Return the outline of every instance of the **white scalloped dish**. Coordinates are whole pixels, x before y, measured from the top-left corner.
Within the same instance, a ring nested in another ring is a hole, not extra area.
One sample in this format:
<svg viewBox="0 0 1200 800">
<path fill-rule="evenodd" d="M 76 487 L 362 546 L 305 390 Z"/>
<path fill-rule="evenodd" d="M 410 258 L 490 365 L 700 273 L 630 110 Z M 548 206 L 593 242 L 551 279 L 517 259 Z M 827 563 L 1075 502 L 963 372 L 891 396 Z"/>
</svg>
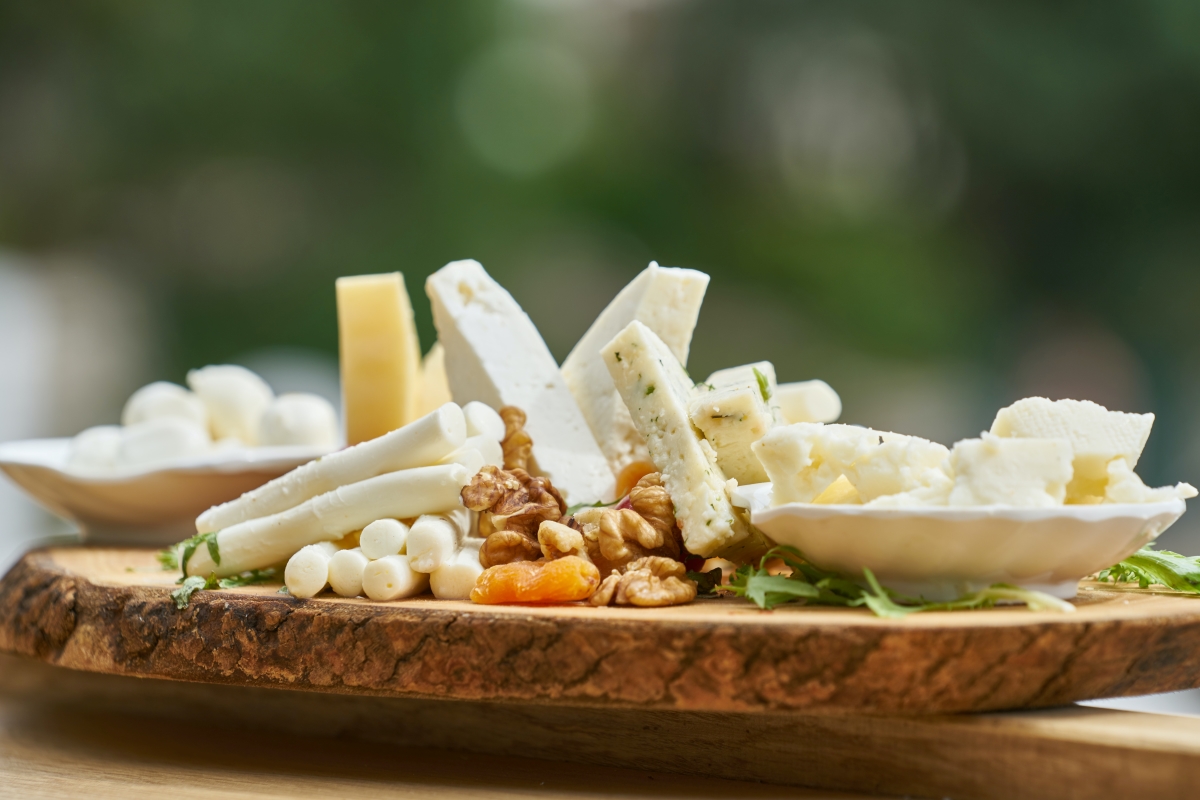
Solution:
<svg viewBox="0 0 1200 800">
<path fill-rule="evenodd" d="M 153 467 L 122 470 L 101 475 L 68 470 L 71 438 L 18 441 L 0 444 L 0 469 L 44 508 L 79 525 L 88 541 L 115 544 L 159 545 L 172 543 L 195 533 L 195 518 L 209 507 L 231 499 L 328 452 L 325 448 L 302 446 L 253 447 L 220 450 L 161 463 Z"/>
<path fill-rule="evenodd" d="M 864 567 L 871 569 L 883 585 L 897 592 L 934 601 L 950 600 L 999 582 L 1045 592 L 1064 599 L 1076 596 L 1078 581 L 1129 556 L 1162 533 L 1185 512 L 1184 500 L 1137 504 L 1069 505 L 1047 508 L 1025 508 L 998 506 L 956 507 L 874 508 L 858 505 L 820 505 L 797 503 L 771 507 L 771 484 L 740 486 L 734 493 L 734 504 L 750 510 L 752 523 L 775 542 L 796 547 L 817 566 L 849 576 L 862 576 Z"/>
</svg>

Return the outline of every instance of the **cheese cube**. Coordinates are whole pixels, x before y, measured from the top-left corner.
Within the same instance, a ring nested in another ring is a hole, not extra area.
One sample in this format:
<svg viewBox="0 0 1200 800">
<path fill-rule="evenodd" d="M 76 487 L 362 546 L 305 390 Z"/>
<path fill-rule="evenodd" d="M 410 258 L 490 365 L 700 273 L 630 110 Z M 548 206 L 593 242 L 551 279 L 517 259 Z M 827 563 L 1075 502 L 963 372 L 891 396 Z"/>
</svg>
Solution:
<svg viewBox="0 0 1200 800">
<path fill-rule="evenodd" d="M 649 461 L 649 454 L 613 384 L 601 355 L 602 348 L 633 320 L 644 324 L 658 336 L 681 364 L 686 364 L 692 335 L 710 276 L 694 270 L 660 267 L 653 262 L 612 300 L 579 341 L 563 363 L 561 371 L 595 438 L 608 460 L 612 471 L 616 473 L 635 461 Z"/>
<path fill-rule="evenodd" d="M 726 492 L 727 479 L 717 463 L 715 451 L 709 443 L 697 435 L 691 423 L 687 405 L 693 385 L 682 366 L 659 337 L 644 324 L 634 320 L 604 347 L 603 357 L 615 385 L 629 411 L 634 425 L 645 441 L 651 460 L 661 473 L 664 485 L 672 500 L 686 547 L 693 554 L 710 557 L 720 554 L 758 552 L 766 542 L 733 509 Z"/>
<path fill-rule="evenodd" d="M 1108 478 L 1104 500 L 1113 503 L 1136 503 L 1163 502 L 1173 499 L 1187 499 L 1198 496 L 1196 488 L 1187 483 L 1180 483 L 1173 487 L 1148 488 L 1123 457 L 1112 460 L 1107 466 Z"/>
<path fill-rule="evenodd" d="M 780 384 L 775 391 L 775 400 L 781 411 L 782 422 L 790 424 L 801 422 L 820 422 L 827 423 L 836 421 L 841 414 L 842 408 L 840 397 L 826 382 L 819 380 Z"/>
<path fill-rule="evenodd" d="M 1104 495 L 1108 477 L 1108 464 L 1115 458 L 1123 458 L 1131 470 L 1135 467 L 1152 428 L 1154 415 L 1110 411 L 1094 402 L 1070 400 L 1052 401 L 1038 396 L 1020 400 L 998 412 L 990 431 L 994 436 L 1028 438 L 1061 438 L 1070 442 L 1074 455 L 1074 477 L 1068 490 L 1068 500 L 1086 496 Z"/>
<path fill-rule="evenodd" d="M 1048 507 L 1062 504 L 1072 475 L 1072 450 L 1070 442 L 1064 438 L 1002 438 L 984 432 L 981 439 L 968 439 L 956 443 L 949 459 L 954 475 L 954 486 L 949 496 L 949 506 L 1004 505 L 1034 507 Z"/>
<path fill-rule="evenodd" d="M 400 273 L 339 278 L 336 282 L 341 379 L 347 444 L 352 445 L 379 437 L 417 418 L 420 359 L 420 351 L 410 300 Z"/>
<path fill-rule="evenodd" d="M 531 472 L 547 477 L 571 504 L 613 499 L 615 478 L 554 359 L 531 320 L 509 294 L 487 274 L 477 261 L 452 262 L 429 277 L 426 284 L 440 343 L 445 349 L 446 373 L 452 396 L 459 405 L 478 400 L 496 409 L 509 405 L 520 407 L 527 415 L 526 429 L 533 441 Z"/>
<path fill-rule="evenodd" d="M 778 418 L 778 409 L 773 406 L 775 375 L 773 366 L 768 361 L 719 371 L 693 389 L 688 409 L 692 421 L 716 451 L 718 463 L 727 476 L 737 480 L 740 485 L 767 481 L 767 473 L 750 447 L 774 426 Z"/>
</svg>

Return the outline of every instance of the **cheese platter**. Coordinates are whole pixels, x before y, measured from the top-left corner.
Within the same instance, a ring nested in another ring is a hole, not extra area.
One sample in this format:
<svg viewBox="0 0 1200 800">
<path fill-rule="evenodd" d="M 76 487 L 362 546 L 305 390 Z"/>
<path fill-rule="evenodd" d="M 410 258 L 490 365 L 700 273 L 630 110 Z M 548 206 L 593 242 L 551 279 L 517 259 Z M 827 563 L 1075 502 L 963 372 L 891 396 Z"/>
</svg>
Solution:
<svg viewBox="0 0 1200 800">
<path fill-rule="evenodd" d="M 1085 400 L 1025 398 L 999 410 L 989 430 L 948 447 L 919 437 L 838 422 L 841 398 L 820 379 L 780 383 L 770 361 L 753 361 L 694 380 L 685 367 L 709 276 L 694 270 L 649 266 L 615 297 L 560 366 L 518 302 L 475 260 L 448 263 L 425 281 L 438 339 L 423 358 L 403 275 L 347 276 L 336 281 L 344 421 L 319 397 L 274 394 L 262 379 L 238 365 L 213 365 L 188 373 L 188 387 L 155 382 L 130 398 L 120 425 L 88 430 L 69 443 L 63 473 L 103 484 L 131 476 L 179 476 L 195 522 L 171 545 L 130 532 L 135 547 L 96 546 L 31 552 L 0 582 L 0 649 L 76 668 L 187 680 L 428 697 L 724 711 L 948 712 L 1034 707 L 1097 697 L 1189 688 L 1200 683 L 1190 666 L 1200 649 L 1200 560 L 1153 549 L 1153 540 L 1184 513 L 1194 486 L 1147 487 L 1135 471 L 1155 416 L 1113 411 Z M 298 462 L 217 499 L 186 466 L 194 460 L 281 446 L 313 448 Z"/>
</svg>

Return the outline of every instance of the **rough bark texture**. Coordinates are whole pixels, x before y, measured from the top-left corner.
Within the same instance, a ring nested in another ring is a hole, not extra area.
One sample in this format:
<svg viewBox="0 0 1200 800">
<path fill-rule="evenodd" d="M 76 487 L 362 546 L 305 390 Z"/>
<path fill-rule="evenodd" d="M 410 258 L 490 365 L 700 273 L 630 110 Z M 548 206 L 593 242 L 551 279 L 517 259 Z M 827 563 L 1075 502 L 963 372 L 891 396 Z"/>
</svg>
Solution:
<svg viewBox="0 0 1200 800">
<path fill-rule="evenodd" d="M 710 601 L 702 608 L 622 611 L 610 609 L 513 610 L 434 602 L 398 604 L 293 599 L 261 587 L 257 592 L 199 592 L 185 611 L 177 611 L 166 586 L 119 585 L 112 552 L 127 552 L 149 562 L 145 552 L 96 550 L 97 566 L 89 569 L 87 551 L 41 551 L 27 555 L 0 583 L 0 650 L 83 670 L 206 682 L 471 700 L 506 700 L 709 711 L 841 711 L 921 713 L 989 710 L 1058 705 L 1081 699 L 1176 690 L 1200 685 L 1200 603 L 1184 598 L 1094 592 L 1076 615 L 1056 615 L 1014 611 L 930 615 L 923 620 L 883 621 L 858 612 L 808 611 L 749 613 L 744 602 Z"/>
</svg>

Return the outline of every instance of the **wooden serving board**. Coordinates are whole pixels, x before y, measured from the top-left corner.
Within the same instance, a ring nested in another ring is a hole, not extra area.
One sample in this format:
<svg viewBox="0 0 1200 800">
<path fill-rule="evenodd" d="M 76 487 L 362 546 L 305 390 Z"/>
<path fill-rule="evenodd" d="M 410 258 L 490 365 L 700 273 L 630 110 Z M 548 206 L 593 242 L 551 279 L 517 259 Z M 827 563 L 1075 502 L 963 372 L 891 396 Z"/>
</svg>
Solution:
<svg viewBox="0 0 1200 800">
<path fill-rule="evenodd" d="M 0 582 L 0 650 L 80 670 L 177 680 L 410 697 L 695 711 L 937 713 L 1053 706 L 1083 699 L 1162 692 L 1200 686 L 1200 598 L 1084 588 L 1075 614 L 1034 613 L 1020 608 L 915 615 L 904 620 L 880 619 L 863 610 L 786 607 L 763 613 L 745 601 L 718 598 L 666 609 L 487 606 L 425 598 L 389 603 L 331 598 L 300 600 L 277 594 L 278 585 L 197 593 L 186 610 L 177 610 L 169 595 L 176 575 L 159 570 L 151 549 L 55 548 L 29 553 Z"/>
</svg>

